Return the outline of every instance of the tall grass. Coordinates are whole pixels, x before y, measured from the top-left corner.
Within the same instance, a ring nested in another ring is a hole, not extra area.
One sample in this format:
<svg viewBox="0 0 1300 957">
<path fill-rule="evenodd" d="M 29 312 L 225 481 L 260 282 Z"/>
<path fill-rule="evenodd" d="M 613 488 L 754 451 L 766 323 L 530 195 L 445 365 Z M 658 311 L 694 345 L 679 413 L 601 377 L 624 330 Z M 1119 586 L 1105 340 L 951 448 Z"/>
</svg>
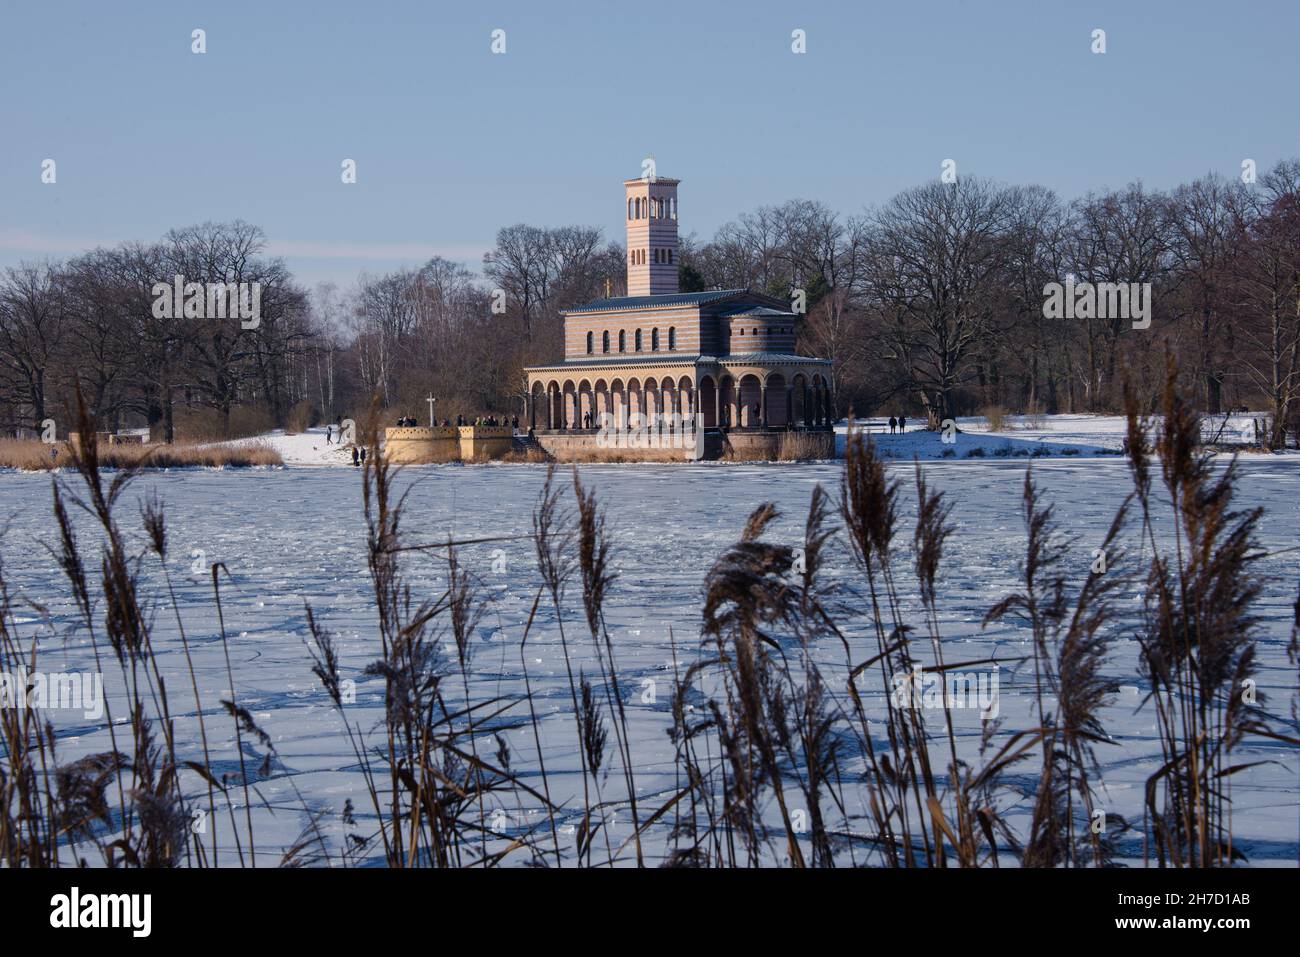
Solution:
<svg viewBox="0 0 1300 957">
<path fill-rule="evenodd" d="M 1268 721 L 1254 686 L 1259 511 L 1234 508 L 1236 469 L 1214 472 L 1195 448 L 1196 419 L 1174 390 L 1171 371 L 1159 440 L 1149 449 L 1135 405 L 1130 407 L 1131 490 L 1120 502 L 1087 574 L 1028 471 L 1020 488 L 1026 545 L 1019 586 L 988 609 L 985 625 L 1018 621 L 1028 639 L 1023 660 L 970 660 L 946 630 L 942 581 L 954 506 L 914 469 L 915 524 L 902 529 L 903 480 L 888 471 L 869 438 L 851 431 L 838 495 L 814 488 L 798 542 L 773 537 L 777 508 L 760 502 L 702 576 L 699 633 L 672 637 L 668 712 L 672 786 L 647 790 L 645 743 L 635 735 L 621 645 L 607 624 L 606 606 L 619 593 L 617 547 L 599 498 L 575 471 L 569 484 L 551 464 L 536 504 L 530 536 L 535 564 L 530 612 L 516 637 L 522 693 L 478 692 L 475 632 L 494 613 L 488 593 L 461 557 L 467 541 L 411 542 L 395 470 L 381 454 L 372 412 L 362 499 L 374 617 L 368 665 L 346 669 L 335 636 L 308 603 L 304 662 L 332 703 L 364 796 L 333 811 L 347 831 L 340 847 L 326 838 L 322 810 L 296 795 L 306 825 L 296 840 L 270 850 L 256 840 L 253 812 L 262 802 L 257 782 L 282 770 L 274 743 L 239 696 L 228 647 L 220 565 L 211 566 L 211 612 L 201 624 L 223 649 L 229 697 L 206 701 L 191 653 L 191 623 L 167 576 L 168 534 L 163 504 L 150 499 L 140 512 L 148 550 L 132 556 L 119 524 L 123 496 L 138 468 L 105 477 L 98 447 L 75 452 L 74 470 L 53 476 L 54 554 L 100 670 L 116 672 L 124 708 L 106 715 L 108 749 L 65 761 L 54 730 L 33 706 L 0 709 L 0 859 L 8 866 L 356 865 L 377 860 L 391 867 L 590 866 L 1102 867 L 1136 855 L 1157 866 L 1222 867 L 1242 857 L 1233 839 L 1229 783 L 1252 765 L 1232 755 L 1248 739 L 1300 744 Z M 1116 747 L 1102 720 L 1116 688 L 1113 644 L 1121 633 L 1136 636 L 1162 761 L 1145 783 L 1142 822 L 1117 819 L 1099 798 L 1099 750 Z M 990 716 L 970 746 L 946 688 L 960 670 L 1014 665 L 1032 679 L 1028 724 L 1012 729 Z M 164 681 L 155 618 L 139 591 L 144 562 L 158 562 L 189 681 L 171 689 Z M 0 567 L 0 670 L 37 669 L 37 633 L 20 625 Z M 558 647 L 565 708 L 548 716 L 538 704 L 533 649 L 543 635 Z M 382 714 L 374 722 L 353 716 L 351 688 L 366 677 L 382 685 Z M 446 574 L 433 589 L 406 567 L 412 557 L 433 558 Z M 194 714 L 198 749 L 177 747 L 176 714 Z M 197 810 L 222 825 L 228 844 L 188 826 Z M 945 688 L 936 703 L 899 690 L 933 678 Z M 95 543 L 78 540 L 69 507 L 92 517 Z M 843 555 L 850 561 L 848 579 L 829 574 Z M 1127 597 L 1138 580 L 1146 584 L 1139 604 Z"/>
<path fill-rule="evenodd" d="M 127 470 L 195 467 L 220 468 L 282 466 L 282 458 L 271 446 L 263 442 L 245 442 L 233 445 L 181 444 L 112 445 L 96 443 L 95 457 L 98 468 Z M 76 443 L 48 444 L 33 440 L 0 440 L 0 468 L 12 468 L 23 471 L 51 471 L 56 469 L 77 467 Z"/>
</svg>

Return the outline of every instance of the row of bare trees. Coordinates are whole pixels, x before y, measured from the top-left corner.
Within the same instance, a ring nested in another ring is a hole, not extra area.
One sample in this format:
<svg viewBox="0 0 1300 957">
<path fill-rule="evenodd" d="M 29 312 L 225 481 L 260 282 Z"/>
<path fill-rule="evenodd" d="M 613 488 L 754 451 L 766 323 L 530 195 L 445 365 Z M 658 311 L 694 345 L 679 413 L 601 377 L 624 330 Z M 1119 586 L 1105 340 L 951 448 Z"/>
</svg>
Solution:
<svg viewBox="0 0 1300 957">
<path fill-rule="evenodd" d="M 838 412 L 900 411 L 937 421 L 990 406 L 1033 413 L 1119 411 L 1127 376 L 1152 409 L 1162 384 L 1162 353 L 1175 354 L 1197 405 L 1209 414 L 1242 406 L 1273 412 L 1275 447 L 1300 413 L 1300 161 L 1291 159 L 1247 184 L 1211 175 L 1162 193 L 1137 184 L 1067 202 L 1043 187 L 1003 185 L 975 177 L 920 185 L 859 213 L 845 216 L 816 201 L 794 201 L 745 213 L 705 241 L 682 239 L 681 289 L 750 288 L 806 305 L 801 348 L 834 361 Z M 0 422 L 32 428 L 65 404 L 75 376 L 105 426 L 142 421 L 170 439 L 176 407 L 212 409 L 219 429 L 230 432 L 232 411 L 254 405 L 279 426 L 306 417 L 331 421 L 364 408 L 375 393 L 387 408 L 418 415 L 433 394 L 439 416 L 518 411 L 524 365 L 557 360 L 562 352 L 562 310 L 598 297 L 625 295 L 624 249 L 593 227 L 503 227 L 477 273 L 438 257 L 421 266 L 303 292 L 279 260 L 267 258 L 260 229 L 238 221 L 172 231 L 160 243 L 99 249 L 64 263 L 25 264 L 0 273 Z M 254 330 L 226 320 L 154 319 L 150 288 L 175 274 L 200 282 L 261 282 L 263 322 Z M 1146 329 L 1117 314 L 1046 319 L 1044 287 L 1063 282 L 1151 284 L 1151 324 Z"/>
<path fill-rule="evenodd" d="M 840 409 L 923 411 L 932 421 L 994 405 L 1025 411 L 1115 412 L 1122 406 L 1122 378 L 1133 377 L 1152 408 L 1161 386 L 1160 355 L 1167 349 L 1179 357 L 1198 405 L 1209 413 L 1244 406 L 1273 412 L 1275 445 L 1300 404 L 1300 161 L 1290 160 L 1248 184 L 1209 175 L 1163 194 L 1137 184 L 1067 202 L 1042 187 L 1005 186 L 975 177 L 920 185 L 858 215 L 842 216 L 818 202 L 793 201 L 743 215 L 703 245 L 688 241 L 682 254 L 686 288 L 751 287 L 794 300 L 801 289 L 809 305 L 803 340 L 807 350 L 834 360 Z M 1092 315 L 1071 319 L 1044 318 L 1045 285 L 1068 282 L 1152 284 L 1151 327 L 1136 330 L 1129 316 Z"/>
<path fill-rule="evenodd" d="M 47 419 L 70 424 L 74 383 L 79 384 L 102 429 L 146 423 L 157 440 L 173 440 L 177 409 L 208 408 L 226 430 L 233 410 L 246 403 L 266 405 L 273 419 L 281 419 L 299 396 L 293 360 L 313 336 L 306 300 L 282 262 L 262 256 L 264 239 L 260 229 L 242 222 L 203 225 L 171 231 L 161 242 L 149 245 L 134 243 L 94 250 L 66 262 L 23 263 L 0 274 L 0 413 L 10 429 L 39 429 Z M 228 318 L 157 314 L 155 285 L 172 285 L 176 275 L 196 284 L 258 283 L 261 289 L 258 322 L 244 324 L 236 314 Z"/>
</svg>

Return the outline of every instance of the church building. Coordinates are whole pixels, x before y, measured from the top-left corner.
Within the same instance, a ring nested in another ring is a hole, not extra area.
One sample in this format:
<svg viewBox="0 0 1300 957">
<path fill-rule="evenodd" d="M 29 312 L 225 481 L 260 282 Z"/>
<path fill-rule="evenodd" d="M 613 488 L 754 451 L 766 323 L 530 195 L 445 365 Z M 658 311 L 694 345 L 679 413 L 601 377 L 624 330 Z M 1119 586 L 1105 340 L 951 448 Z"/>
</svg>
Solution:
<svg viewBox="0 0 1300 957">
<path fill-rule="evenodd" d="M 627 243 L 627 296 L 595 300 L 564 312 L 564 357 L 558 364 L 527 368 L 529 424 L 542 447 L 555 454 L 576 453 L 606 442 L 611 432 L 649 433 L 646 451 L 674 444 L 656 441 L 679 430 L 683 416 L 703 431 L 700 457 L 716 457 L 728 449 L 770 458 L 783 433 L 795 430 L 828 436 L 832 420 L 830 361 L 795 354 L 799 316 L 787 302 L 742 288 L 681 293 L 678 285 L 679 180 L 658 177 L 631 179 L 624 182 Z M 675 457 L 649 454 L 645 458 Z"/>
</svg>

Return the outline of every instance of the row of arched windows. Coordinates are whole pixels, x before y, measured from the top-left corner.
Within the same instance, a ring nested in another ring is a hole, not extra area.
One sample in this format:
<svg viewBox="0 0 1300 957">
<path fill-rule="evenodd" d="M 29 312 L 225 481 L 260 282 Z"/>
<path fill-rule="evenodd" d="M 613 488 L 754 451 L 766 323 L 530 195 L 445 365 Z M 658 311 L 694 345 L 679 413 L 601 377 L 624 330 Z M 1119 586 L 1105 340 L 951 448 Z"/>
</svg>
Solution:
<svg viewBox="0 0 1300 957">
<path fill-rule="evenodd" d="M 650 352 L 660 351 L 660 330 L 652 327 L 649 338 Z M 619 330 L 617 334 L 617 352 L 622 353 L 627 352 L 627 334 L 625 330 Z M 633 339 L 634 343 L 633 352 L 643 352 L 643 333 L 641 329 L 635 329 Z M 611 350 L 611 337 L 609 331 L 603 331 L 601 339 L 601 353 L 608 354 Z M 676 351 L 676 340 L 675 327 L 669 327 L 667 331 L 667 351 Z M 594 332 L 588 331 L 586 335 L 586 354 L 594 354 Z"/>
<path fill-rule="evenodd" d="M 674 251 L 670 248 L 654 248 L 651 252 L 655 264 L 674 264 Z M 647 258 L 647 251 L 643 249 L 629 250 L 629 259 L 630 265 L 645 265 Z"/>
<path fill-rule="evenodd" d="M 675 197 L 642 197 L 636 198 L 628 197 L 628 219 L 677 219 L 677 203 Z"/>
</svg>

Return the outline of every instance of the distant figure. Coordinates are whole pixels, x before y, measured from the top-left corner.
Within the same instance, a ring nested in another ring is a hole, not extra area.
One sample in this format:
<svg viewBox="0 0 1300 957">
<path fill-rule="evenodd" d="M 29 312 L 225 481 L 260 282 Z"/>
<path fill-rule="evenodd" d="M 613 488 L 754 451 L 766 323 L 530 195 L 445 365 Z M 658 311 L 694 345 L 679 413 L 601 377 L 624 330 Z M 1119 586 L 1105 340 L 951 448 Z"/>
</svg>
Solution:
<svg viewBox="0 0 1300 957">
<path fill-rule="evenodd" d="M 895 433 L 897 425 L 897 418 L 891 415 L 888 421 L 890 431 L 891 435 Z"/>
<path fill-rule="evenodd" d="M 327 444 L 332 444 L 333 425 L 327 425 Z"/>
<path fill-rule="evenodd" d="M 517 431 L 519 426 L 519 419 L 517 415 L 512 417 L 512 421 L 511 424 L 512 430 Z"/>
<path fill-rule="evenodd" d="M 906 421 L 904 417 L 900 415 L 898 419 L 899 430 L 900 434 L 905 432 Z"/>
<path fill-rule="evenodd" d="M 352 449 L 352 460 L 354 467 L 359 466 L 360 462 L 359 459 L 359 455 L 357 447 L 353 446 Z"/>
<path fill-rule="evenodd" d="M 360 463 L 364 464 L 366 457 L 366 450 L 364 446 L 360 450 Z"/>
<path fill-rule="evenodd" d="M 583 417 L 584 427 L 586 429 L 591 429 L 591 416 L 590 412 L 585 412 Z"/>
</svg>

